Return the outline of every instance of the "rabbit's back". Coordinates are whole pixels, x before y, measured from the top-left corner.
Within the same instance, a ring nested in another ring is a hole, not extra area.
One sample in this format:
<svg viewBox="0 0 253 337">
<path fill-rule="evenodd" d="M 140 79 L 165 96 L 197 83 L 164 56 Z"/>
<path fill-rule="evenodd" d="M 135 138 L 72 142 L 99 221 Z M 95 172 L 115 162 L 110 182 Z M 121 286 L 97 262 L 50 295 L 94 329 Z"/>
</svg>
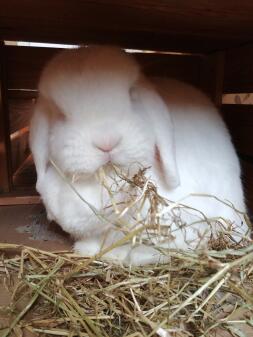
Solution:
<svg viewBox="0 0 253 337">
<path fill-rule="evenodd" d="M 157 89 L 160 93 L 167 104 L 174 126 L 174 132 L 177 164 L 181 183 L 177 189 L 168 194 L 175 198 L 181 198 L 193 193 L 204 194 L 209 194 L 231 202 L 241 211 L 245 211 L 245 207 L 241 177 L 240 164 L 229 133 L 227 128 L 221 116 L 215 106 L 207 96 L 197 89 L 185 83 L 174 80 L 163 80 L 156 80 Z M 202 204 L 202 209 L 206 209 L 209 213 L 215 213 L 226 208 L 221 202 L 219 207 L 216 200 L 209 201 L 206 199 L 193 201 L 193 196 L 191 203 L 194 207 Z"/>
</svg>

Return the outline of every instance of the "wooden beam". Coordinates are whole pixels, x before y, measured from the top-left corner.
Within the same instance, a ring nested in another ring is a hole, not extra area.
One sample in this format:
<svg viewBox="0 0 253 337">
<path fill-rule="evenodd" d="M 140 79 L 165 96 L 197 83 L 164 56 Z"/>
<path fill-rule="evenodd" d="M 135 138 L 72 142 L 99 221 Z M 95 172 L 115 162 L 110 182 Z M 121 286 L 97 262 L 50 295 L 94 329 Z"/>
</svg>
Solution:
<svg viewBox="0 0 253 337">
<path fill-rule="evenodd" d="M 244 188 L 246 196 L 246 203 L 249 210 L 252 215 L 253 215 L 253 164 L 245 160 L 241 159 L 242 175 L 242 180 L 244 183 Z"/>
<path fill-rule="evenodd" d="M 193 1 L 185 0 L 175 1 L 153 0 L 109 0 L 72 1 L 66 0 L 46 0 L 42 1 L 26 0 L 1 0 L 0 23 L 0 37 L 6 40 L 10 39 L 27 41 L 94 44 L 99 43 L 116 44 L 129 48 L 140 48 L 161 50 L 178 50 L 204 52 L 214 51 L 243 44 L 253 40 L 253 0 L 246 0 L 241 3 L 236 0 L 225 1 L 215 0 L 209 1 L 197 0 Z"/>
<path fill-rule="evenodd" d="M 253 140 L 253 136 L 252 132 L 253 126 L 253 105 L 231 104 L 233 105 L 227 104 L 222 106 L 222 111 L 224 119 L 230 130 L 232 137 L 234 143 L 239 154 L 243 156 L 247 156 L 253 158 L 253 146 L 252 148 Z"/>
<path fill-rule="evenodd" d="M 202 71 L 199 75 L 200 75 L 200 81 L 202 84 L 202 88 L 209 96 L 213 101 L 218 108 L 220 108 L 222 104 L 223 85 L 224 75 L 224 52 L 217 52 L 209 54 L 204 58 L 202 58 L 203 62 Z"/>
<path fill-rule="evenodd" d="M 0 206 L 7 206 L 20 205 L 37 204 L 41 204 L 42 202 L 40 196 L 35 195 L 31 196 L 31 195 L 22 196 L 14 195 L 6 196 L 2 195 L 4 196 L 0 196 Z"/>
<path fill-rule="evenodd" d="M 218 52 L 213 55 L 214 69 L 215 77 L 214 75 L 215 81 L 213 87 L 213 99 L 215 103 L 218 108 L 221 108 L 222 104 L 222 100 L 224 83 L 224 74 L 225 60 L 225 56 L 224 52 Z"/>
<path fill-rule="evenodd" d="M 231 48 L 226 51 L 225 56 L 225 64 L 224 87 L 224 93 L 253 93 L 253 43 L 247 45 L 236 48 Z"/>
<path fill-rule="evenodd" d="M 9 121 L 7 99 L 6 81 L 5 66 L 4 44 L 0 42 L 0 192 L 10 192 L 12 185 L 12 176 L 11 153 L 10 142 Z"/>
</svg>

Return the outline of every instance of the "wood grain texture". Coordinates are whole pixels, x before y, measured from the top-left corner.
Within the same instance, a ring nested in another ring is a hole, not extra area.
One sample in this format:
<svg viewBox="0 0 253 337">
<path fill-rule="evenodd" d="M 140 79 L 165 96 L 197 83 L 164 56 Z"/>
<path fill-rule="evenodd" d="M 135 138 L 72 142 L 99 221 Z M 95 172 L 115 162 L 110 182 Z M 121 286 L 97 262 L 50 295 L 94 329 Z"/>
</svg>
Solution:
<svg viewBox="0 0 253 337">
<path fill-rule="evenodd" d="M 213 0 L 197 0 L 193 1 L 183 0 L 172 1 L 156 0 L 96 0 L 84 1 L 80 0 L 72 1 L 64 0 L 44 1 L 22 0 L 2 0 L 0 16 L 0 36 L 4 39 L 8 39 L 32 41 L 43 41 L 77 43 L 103 43 L 118 44 L 126 47 L 171 50 L 212 51 L 226 47 L 241 44 L 253 40 L 253 2 L 249 0 L 238 1 L 234 0 L 227 1 Z"/>
<path fill-rule="evenodd" d="M 242 93 L 253 92 L 253 43 L 248 45 L 237 48 L 232 48 L 226 51 L 225 56 L 224 83 L 224 93 Z"/>
<path fill-rule="evenodd" d="M 9 121 L 7 101 L 6 76 L 5 72 L 6 68 L 5 62 L 6 58 L 4 45 L 0 43 L 0 193 L 10 191 L 12 184 L 12 170 L 11 153 L 10 140 L 9 133 L 10 135 L 9 126 Z"/>
<path fill-rule="evenodd" d="M 26 159 L 30 153 L 28 138 L 29 140 L 29 128 L 28 128 L 33 111 L 35 99 L 31 99 L 23 98 L 25 99 L 17 98 L 9 98 L 8 101 L 9 111 L 10 131 L 11 145 L 12 167 L 12 171 L 14 174 L 23 163 Z M 13 179 L 13 183 L 15 186 L 15 182 Z"/>
<path fill-rule="evenodd" d="M 18 170 L 14 173 L 13 179 L 13 183 L 14 189 L 27 188 L 31 188 L 35 187 L 36 181 L 36 171 L 34 163 L 31 155 L 30 155 L 23 161 L 22 165 L 20 165 Z"/>
<path fill-rule="evenodd" d="M 10 99 L 9 97 L 8 101 L 9 109 L 10 131 L 11 134 L 29 125 L 30 121 L 32 115 L 35 102 L 35 99 L 12 98 Z"/>
<path fill-rule="evenodd" d="M 11 144 L 12 162 L 12 173 L 14 174 L 24 162 L 29 155 L 30 154 L 29 141 L 29 135 L 28 131 L 24 131 L 26 132 L 20 132 L 20 134 L 15 138 L 11 140 Z"/>
<path fill-rule="evenodd" d="M 202 58 L 202 64 L 200 76 L 200 83 L 199 87 L 209 96 L 218 108 L 220 108 L 222 101 L 223 90 L 224 70 L 224 52 L 216 52 L 205 56 L 207 57 Z"/>
<path fill-rule="evenodd" d="M 253 160 L 251 164 L 250 162 L 243 160 L 241 160 L 242 170 L 242 179 L 243 181 L 246 198 L 246 203 L 248 207 L 250 213 L 253 218 Z"/>
<path fill-rule="evenodd" d="M 0 206 L 5 206 L 20 205 L 39 204 L 43 203 L 42 202 L 40 197 L 38 196 L 32 196 L 26 195 L 22 196 L 18 196 L 14 193 L 13 195 L 7 196 L 0 196 Z"/>
</svg>

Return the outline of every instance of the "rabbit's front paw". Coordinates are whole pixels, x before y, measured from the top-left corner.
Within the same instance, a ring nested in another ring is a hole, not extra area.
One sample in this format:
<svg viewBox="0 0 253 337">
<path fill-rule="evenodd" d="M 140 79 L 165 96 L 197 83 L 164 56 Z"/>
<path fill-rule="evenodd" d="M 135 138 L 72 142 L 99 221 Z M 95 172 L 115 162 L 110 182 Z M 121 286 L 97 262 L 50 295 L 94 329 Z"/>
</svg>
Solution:
<svg viewBox="0 0 253 337">
<path fill-rule="evenodd" d="M 141 266 L 149 264 L 164 263 L 168 262 L 169 261 L 169 257 L 164 255 L 153 247 L 142 245 L 140 245 L 132 249 L 128 257 L 127 263 L 128 265 L 137 266 Z"/>
<path fill-rule="evenodd" d="M 81 240 L 74 243 L 74 250 L 76 253 L 81 255 L 85 257 L 91 257 L 99 253 L 100 249 L 100 247 L 99 242 L 98 242 L 94 240 Z"/>
</svg>

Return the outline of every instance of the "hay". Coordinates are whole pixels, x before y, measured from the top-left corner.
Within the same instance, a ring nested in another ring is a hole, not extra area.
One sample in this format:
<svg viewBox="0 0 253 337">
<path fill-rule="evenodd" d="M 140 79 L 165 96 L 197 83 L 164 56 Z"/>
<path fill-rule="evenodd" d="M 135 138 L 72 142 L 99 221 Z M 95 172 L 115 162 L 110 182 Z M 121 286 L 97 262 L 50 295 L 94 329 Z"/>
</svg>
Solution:
<svg viewBox="0 0 253 337">
<path fill-rule="evenodd" d="M 122 336 L 126 337 L 149 336 L 169 337 L 208 336 L 221 336 L 226 332 L 228 336 L 246 336 L 246 328 L 253 326 L 253 245 L 245 237 L 239 242 L 234 242 L 230 232 L 223 232 L 209 242 L 209 249 L 196 251 L 160 250 L 162 254 L 170 256 L 169 263 L 138 267 L 125 267 L 100 260 L 105 252 L 130 240 L 136 244 L 140 242 L 152 243 L 152 238 L 163 237 L 170 235 L 167 225 L 161 221 L 168 210 L 175 210 L 186 206 L 166 200 L 159 195 L 153 183 L 145 177 L 146 169 L 141 169 L 139 173 L 130 179 L 119 170 L 113 184 L 108 185 L 104 172 L 100 172 L 101 181 L 111 197 L 111 209 L 117 216 L 116 227 L 125 233 L 125 237 L 96 256 L 86 259 L 69 252 L 57 252 L 53 253 L 13 244 L 1 244 L 0 279 L 2 286 L 10 297 L 8 303 L 0 309 L 0 336 L 5 337 L 13 333 L 18 336 L 22 336 L 22 332 L 28 331 L 40 336 Z M 130 229 L 124 221 L 124 216 L 131 208 L 136 211 L 135 222 Z M 128 197 L 124 205 L 118 203 L 115 197 L 119 190 L 124 190 Z M 146 201 L 151 203 L 145 218 L 140 215 Z M 93 208 L 93 211 L 104 219 L 109 213 L 102 214 Z M 220 218 L 221 225 L 226 220 Z M 239 216 L 245 216 L 238 211 Z M 227 207 L 234 207 L 228 203 Z M 204 215 L 200 215 L 208 222 Z"/>
</svg>

